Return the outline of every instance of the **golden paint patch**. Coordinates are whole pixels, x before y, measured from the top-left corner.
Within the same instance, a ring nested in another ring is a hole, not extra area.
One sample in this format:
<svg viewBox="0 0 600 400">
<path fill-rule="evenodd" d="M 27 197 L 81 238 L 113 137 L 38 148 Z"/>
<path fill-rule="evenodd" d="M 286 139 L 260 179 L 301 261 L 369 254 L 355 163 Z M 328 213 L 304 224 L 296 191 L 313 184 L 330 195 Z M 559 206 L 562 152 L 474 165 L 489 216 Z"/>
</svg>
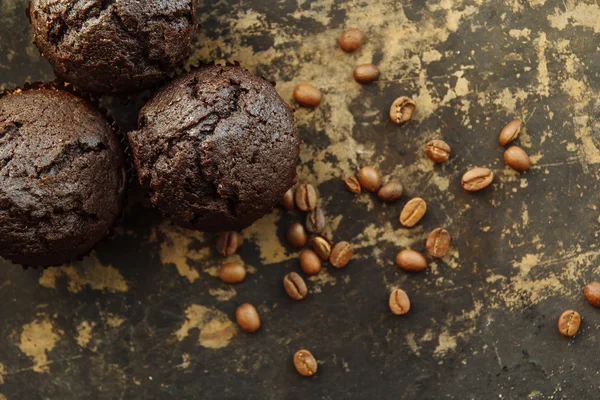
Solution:
<svg viewBox="0 0 600 400">
<path fill-rule="evenodd" d="M 90 322 L 84 320 L 78 325 L 77 329 L 77 333 L 76 340 L 79 346 L 83 348 L 87 347 L 90 342 L 92 338 L 92 331 L 95 324 L 94 322 L 90 323 Z"/>
<path fill-rule="evenodd" d="M 48 359 L 48 354 L 54 347 L 63 334 L 63 330 L 55 329 L 47 315 L 42 319 L 37 319 L 23 326 L 18 347 L 22 352 L 32 359 L 33 363 L 33 371 L 40 373 L 48 373 L 50 361 Z"/>
<path fill-rule="evenodd" d="M 214 308 L 209 308 L 194 303 L 185 310 L 186 320 L 179 329 L 174 334 L 179 342 L 188 337 L 190 329 L 199 329 L 199 334 L 198 341 L 201 346 L 213 349 L 226 347 L 237 330 L 235 324 L 229 319 L 225 313 Z"/>
</svg>

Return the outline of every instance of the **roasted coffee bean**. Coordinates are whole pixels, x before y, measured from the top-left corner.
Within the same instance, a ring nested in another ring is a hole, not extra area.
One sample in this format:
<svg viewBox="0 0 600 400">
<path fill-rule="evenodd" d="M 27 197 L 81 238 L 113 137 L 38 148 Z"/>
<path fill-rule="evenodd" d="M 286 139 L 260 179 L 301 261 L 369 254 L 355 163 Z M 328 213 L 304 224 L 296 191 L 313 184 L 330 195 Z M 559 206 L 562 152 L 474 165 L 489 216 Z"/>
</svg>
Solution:
<svg viewBox="0 0 600 400">
<path fill-rule="evenodd" d="M 310 233 L 317 234 L 321 233 L 325 227 L 325 218 L 322 209 L 319 207 L 317 207 L 307 214 L 306 219 L 306 228 Z"/>
<path fill-rule="evenodd" d="M 339 39 L 339 44 L 342 49 L 347 52 L 352 52 L 358 49 L 362 46 L 365 37 L 364 33 L 360 30 L 356 28 L 352 28 L 347 30 L 343 32 Z"/>
<path fill-rule="evenodd" d="M 421 198 L 415 198 L 407 202 L 401 212 L 399 219 L 400 223 L 404 226 L 409 228 L 414 226 L 422 219 L 425 214 L 427 209 L 427 205 L 425 201 Z"/>
<path fill-rule="evenodd" d="M 579 329 L 581 322 L 581 317 L 579 313 L 573 310 L 568 310 L 563 312 L 560 316 L 558 320 L 558 329 L 560 333 L 564 336 L 571 337 L 575 335 Z"/>
<path fill-rule="evenodd" d="M 406 122 L 411 119 L 412 115 L 416 108 L 416 103 L 411 99 L 405 96 L 397 98 L 391 105 L 389 115 L 391 120 L 397 124 L 401 124 Z"/>
<path fill-rule="evenodd" d="M 379 199 L 387 203 L 393 202 L 400 199 L 403 193 L 403 187 L 401 183 L 397 181 L 390 181 L 379 189 L 377 193 Z"/>
<path fill-rule="evenodd" d="M 291 211 L 295 209 L 295 200 L 294 189 L 290 188 L 284 195 L 280 204 L 284 208 Z"/>
<path fill-rule="evenodd" d="M 593 306 L 600 309 L 600 282 L 591 282 L 585 286 L 584 290 L 584 294 L 588 302 Z"/>
<path fill-rule="evenodd" d="M 325 238 L 321 236 L 317 236 L 310 240 L 314 251 L 320 259 L 324 260 L 328 260 L 330 256 L 332 247 L 330 242 Z"/>
<path fill-rule="evenodd" d="M 428 235 L 426 243 L 426 250 L 430 256 L 440 258 L 446 255 L 449 249 L 451 240 L 450 234 L 447 230 L 440 228 L 436 228 Z"/>
<path fill-rule="evenodd" d="M 442 163 L 447 162 L 450 156 L 451 150 L 449 145 L 445 142 L 441 140 L 433 140 L 428 142 L 425 148 L 425 152 L 427 157 L 433 161 L 437 163 Z"/>
<path fill-rule="evenodd" d="M 219 270 L 219 275 L 220 279 L 227 283 L 237 283 L 241 282 L 245 279 L 246 275 L 246 269 L 241 263 L 237 262 L 230 262 L 222 265 Z"/>
<path fill-rule="evenodd" d="M 461 183 L 462 187 L 466 190 L 472 192 L 481 190 L 488 186 L 492 183 L 494 176 L 493 172 L 487 168 L 476 167 L 465 173 L 462 178 Z"/>
<path fill-rule="evenodd" d="M 321 269 L 322 265 L 321 260 L 317 254 L 317 253 L 309 249 L 305 249 L 301 251 L 299 258 L 301 269 L 308 275 L 314 275 L 319 273 Z"/>
<path fill-rule="evenodd" d="M 224 232 L 220 234 L 217 242 L 216 249 L 218 253 L 224 256 L 229 256 L 235 253 L 237 249 L 238 245 L 238 236 L 236 232 Z"/>
<path fill-rule="evenodd" d="M 425 270 L 427 267 L 427 259 L 420 253 L 416 251 L 407 249 L 399 252 L 396 257 L 396 264 L 403 269 L 407 271 L 414 272 L 419 272 Z"/>
<path fill-rule="evenodd" d="M 392 312 L 397 315 L 402 315 L 408 313 L 410 309 L 410 301 L 408 296 L 406 292 L 400 289 L 395 289 L 390 293 L 389 300 L 389 307 Z"/>
<path fill-rule="evenodd" d="M 286 274 L 283 280 L 283 285 L 285 290 L 290 297 L 295 300 L 301 300 L 307 296 L 308 290 L 305 282 L 301 276 L 294 272 Z"/>
<path fill-rule="evenodd" d="M 356 67 L 353 74 L 356 81 L 360 83 L 369 83 L 374 81 L 378 79 L 380 75 L 380 73 L 376 65 L 372 64 L 361 64 Z"/>
<path fill-rule="evenodd" d="M 361 186 L 359 181 L 354 177 L 349 177 L 344 179 L 344 183 L 347 189 L 351 192 L 355 194 L 359 194 L 361 191 Z"/>
<path fill-rule="evenodd" d="M 322 92 L 316 87 L 309 84 L 303 83 L 296 86 L 293 93 L 293 96 L 296 101 L 299 104 L 304 107 L 313 108 L 317 107 L 321 103 L 323 96 Z"/>
<path fill-rule="evenodd" d="M 517 146 L 511 146 L 505 151 L 504 156 L 504 160 L 506 164 L 517 171 L 522 172 L 527 171 L 530 167 L 530 159 L 527 153 L 521 148 Z"/>
<path fill-rule="evenodd" d="M 517 138 L 524 128 L 524 123 L 520 120 L 513 120 L 504 127 L 500 133 L 499 138 L 499 144 L 504 146 Z"/>
<path fill-rule="evenodd" d="M 255 332 L 260 328 L 260 319 L 258 313 L 256 309 L 253 305 L 248 303 L 244 303 L 237 308 L 236 313 L 236 320 L 241 329 L 245 331 L 250 333 Z"/>
<path fill-rule="evenodd" d="M 343 241 L 336 244 L 333 248 L 330 255 L 330 261 L 331 265 L 337 268 L 342 268 L 346 266 L 349 262 L 353 255 L 353 248 L 350 243 Z"/>
<path fill-rule="evenodd" d="M 317 372 L 318 366 L 317 362 L 314 356 L 307 350 L 303 349 L 295 352 L 293 359 L 294 365 L 298 373 L 306 377 L 314 375 Z"/>
<path fill-rule="evenodd" d="M 362 187 L 366 190 L 370 192 L 374 192 L 378 190 L 381 186 L 381 176 L 377 170 L 370 166 L 364 166 L 359 172 L 357 176 L 359 182 Z"/>
<path fill-rule="evenodd" d="M 293 223 L 288 229 L 286 236 L 289 243 L 296 248 L 300 248 L 305 247 L 308 241 L 308 237 L 305 229 L 303 225 L 299 223 Z"/>
<path fill-rule="evenodd" d="M 302 211 L 307 212 L 312 210 L 316 207 L 317 201 L 317 195 L 315 190 L 313 186 L 309 184 L 302 184 L 297 187 L 295 194 L 295 199 L 297 207 Z"/>
</svg>

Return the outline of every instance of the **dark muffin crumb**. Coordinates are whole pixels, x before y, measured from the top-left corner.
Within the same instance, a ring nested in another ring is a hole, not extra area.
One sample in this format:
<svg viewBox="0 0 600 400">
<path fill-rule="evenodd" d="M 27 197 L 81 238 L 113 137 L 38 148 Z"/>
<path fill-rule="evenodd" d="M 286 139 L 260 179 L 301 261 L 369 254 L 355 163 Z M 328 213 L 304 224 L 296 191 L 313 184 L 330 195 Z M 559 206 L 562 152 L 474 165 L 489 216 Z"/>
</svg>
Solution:
<svg viewBox="0 0 600 400">
<path fill-rule="evenodd" d="M 70 93 L 48 88 L 12 92 L 0 98 L 0 256 L 25 266 L 46 266 L 59 264 L 83 256 L 109 233 L 122 211 L 126 180 L 122 151 L 116 136 L 104 116 L 86 101 Z"/>
<path fill-rule="evenodd" d="M 264 215 L 277 205 L 287 190 L 294 184 L 300 142 L 294 126 L 292 109 L 279 97 L 272 84 L 251 74 L 241 67 L 216 65 L 201 68 L 183 75 L 160 90 L 142 109 L 139 116 L 139 129 L 128 134 L 140 182 L 149 184 L 152 202 L 166 215 L 182 226 L 203 231 L 233 231 L 245 228 Z"/>
<path fill-rule="evenodd" d="M 158 0 L 154 1 L 118 0 L 30 0 L 29 15 L 34 31 L 34 40 L 41 53 L 51 64 L 57 76 L 85 90 L 96 92 L 125 93 L 137 91 L 152 86 L 165 78 L 166 74 L 183 63 L 189 54 L 191 41 L 197 30 L 196 0 Z"/>
</svg>

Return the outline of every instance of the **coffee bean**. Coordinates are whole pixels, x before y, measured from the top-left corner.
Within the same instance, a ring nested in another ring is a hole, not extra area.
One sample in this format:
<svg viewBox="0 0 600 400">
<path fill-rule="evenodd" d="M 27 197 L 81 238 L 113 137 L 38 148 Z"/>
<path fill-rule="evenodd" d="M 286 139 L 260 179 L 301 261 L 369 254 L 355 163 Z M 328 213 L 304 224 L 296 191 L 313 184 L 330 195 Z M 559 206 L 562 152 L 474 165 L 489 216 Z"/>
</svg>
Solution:
<svg viewBox="0 0 600 400">
<path fill-rule="evenodd" d="M 406 122 L 411 119 L 412 115 L 416 108 L 416 103 L 411 99 L 405 96 L 397 98 L 391 105 L 389 115 L 391 120 L 397 124 L 401 124 Z"/>
<path fill-rule="evenodd" d="M 291 211 L 295 209 L 295 205 L 294 190 L 293 188 L 290 188 L 284 195 L 281 201 L 281 206 L 286 209 Z"/>
<path fill-rule="evenodd" d="M 325 238 L 321 236 L 317 236 L 310 240 L 314 251 L 320 259 L 324 260 L 328 260 L 330 256 L 331 252 L 331 243 Z"/>
<path fill-rule="evenodd" d="M 310 233 L 317 234 L 321 233 L 325 227 L 325 218 L 322 210 L 320 207 L 316 207 L 316 208 L 306 215 L 306 228 Z"/>
<path fill-rule="evenodd" d="M 290 297 L 295 300 L 301 300 L 306 297 L 308 292 L 306 284 L 302 277 L 298 274 L 294 272 L 286 274 L 283 280 L 283 285 L 285 290 Z"/>
<path fill-rule="evenodd" d="M 392 312 L 397 315 L 402 315 L 408 313 L 410 309 L 410 301 L 408 296 L 406 292 L 400 289 L 395 289 L 390 293 L 389 300 L 389 307 Z"/>
<path fill-rule="evenodd" d="M 237 283 L 241 282 L 245 279 L 246 275 L 246 269 L 241 263 L 237 262 L 230 262 L 222 265 L 219 270 L 219 275 L 220 279 L 227 283 Z"/>
<path fill-rule="evenodd" d="M 361 186 L 359 181 L 354 177 L 349 177 L 344 179 L 344 183 L 347 189 L 351 192 L 355 194 L 359 194 L 361 191 Z"/>
<path fill-rule="evenodd" d="M 352 52 L 358 49 L 362 46 L 365 37 L 364 33 L 360 30 L 356 28 L 352 28 L 347 30 L 343 32 L 339 39 L 339 44 L 342 49 L 347 52 Z"/>
<path fill-rule="evenodd" d="M 296 86 L 293 93 L 294 98 L 300 105 L 304 107 L 313 108 L 317 107 L 321 103 L 323 96 L 322 92 L 316 87 L 309 84 L 303 83 Z"/>
<path fill-rule="evenodd" d="M 558 329 L 560 333 L 564 336 L 571 337 L 575 335 L 579 329 L 581 322 L 581 317 L 579 313 L 573 310 L 568 310 L 563 312 L 560 316 L 558 320 Z"/>
<path fill-rule="evenodd" d="M 322 265 L 321 260 L 317 254 L 317 253 L 309 249 L 305 249 L 301 251 L 299 258 L 301 269 L 308 275 L 314 275 L 319 273 Z"/>
<path fill-rule="evenodd" d="M 347 242 L 343 241 L 336 244 L 333 248 L 330 255 L 330 261 L 331 265 L 337 268 L 341 268 L 345 267 L 353 256 L 353 247 Z"/>
<path fill-rule="evenodd" d="M 494 176 L 493 172 L 487 168 L 476 167 L 465 173 L 462 178 L 461 184 L 465 190 L 472 192 L 481 190 L 488 186 L 492 183 Z"/>
<path fill-rule="evenodd" d="M 299 248 L 306 246 L 308 239 L 306 231 L 303 225 L 299 223 L 293 223 L 288 229 L 286 236 L 289 243 L 293 246 Z"/>
<path fill-rule="evenodd" d="M 513 120 L 506 125 L 502 130 L 499 136 L 499 144 L 504 146 L 517 138 L 524 128 L 524 123 L 520 120 Z"/>
<path fill-rule="evenodd" d="M 236 232 L 224 232 L 220 234 L 217 242 L 216 249 L 218 253 L 224 256 L 229 256 L 235 253 L 237 249 L 238 245 L 238 236 Z"/>
<path fill-rule="evenodd" d="M 422 219 L 425 214 L 427 209 L 427 205 L 425 201 L 421 198 L 415 198 L 407 202 L 401 212 L 399 219 L 400 223 L 404 226 L 409 228 L 414 226 Z"/>
<path fill-rule="evenodd" d="M 295 194 L 295 199 L 297 207 L 302 211 L 307 212 L 312 210 L 316 207 L 317 199 L 317 195 L 315 190 L 313 186 L 309 184 L 302 184 L 297 187 Z"/>
<path fill-rule="evenodd" d="M 256 309 L 253 305 L 248 303 L 244 303 L 237 308 L 236 313 L 236 320 L 241 329 L 247 332 L 252 333 L 257 331 L 260 327 L 260 319 L 258 313 Z"/>
<path fill-rule="evenodd" d="M 314 356 L 307 350 L 303 349 L 295 352 L 293 359 L 294 365 L 298 373 L 304 376 L 312 376 L 317 372 L 318 366 L 317 362 Z"/>
<path fill-rule="evenodd" d="M 425 148 L 425 152 L 427 157 L 433 161 L 437 163 L 443 163 L 447 161 L 450 157 L 451 149 L 449 145 L 445 142 L 441 140 L 433 140 L 428 142 Z"/>
<path fill-rule="evenodd" d="M 584 294 L 588 302 L 593 306 L 600 309 L 600 282 L 591 282 L 585 286 L 584 290 Z"/>
<path fill-rule="evenodd" d="M 517 146 L 511 146 L 505 151 L 504 156 L 504 160 L 506 164 L 517 171 L 522 172 L 527 171 L 530 167 L 530 159 L 527 153 L 521 148 Z"/>
<path fill-rule="evenodd" d="M 374 192 L 378 190 L 381 186 L 381 177 L 378 171 L 373 168 L 374 167 L 368 166 L 364 166 L 359 172 L 357 176 L 359 182 L 362 187 L 366 190 L 370 192 Z"/>
<path fill-rule="evenodd" d="M 367 83 L 372 82 L 378 79 L 380 75 L 380 73 L 376 65 L 372 64 L 361 64 L 356 67 L 353 74 L 356 81 L 360 83 Z"/>
<path fill-rule="evenodd" d="M 379 199 L 387 203 L 393 202 L 401 198 L 403 193 L 403 187 L 401 183 L 397 181 L 391 181 L 386 184 L 380 188 L 377 194 Z"/>
<path fill-rule="evenodd" d="M 403 269 L 407 271 L 414 272 L 419 272 L 425 270 L 427 267 L 427 259 L 420 253 L 416 251 L 407 249 L 399 252 L 396 257 L 396 264 Z"/>
<path fill-rule="evenodd" d="M 449 232 L 447 230 L 440 228 L 436 228 L 428 235 L 426 243 L 426 250 L 430 256 L 440 258 L 447 254 L 450 245 L 451 239 Z"/>
</svg>

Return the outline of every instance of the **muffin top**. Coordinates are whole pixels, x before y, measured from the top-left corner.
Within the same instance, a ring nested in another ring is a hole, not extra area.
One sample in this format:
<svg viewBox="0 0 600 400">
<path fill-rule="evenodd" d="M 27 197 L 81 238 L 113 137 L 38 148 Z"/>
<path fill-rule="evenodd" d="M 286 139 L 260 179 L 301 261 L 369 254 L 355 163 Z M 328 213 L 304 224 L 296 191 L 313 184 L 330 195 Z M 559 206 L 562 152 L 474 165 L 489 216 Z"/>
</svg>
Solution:
<svg viewBox="0 0 600 400">
<path fill-rule="evenodd" d="M 114 133 L 104 116 L 86 101 L 68 92 L 46 88 L 14 92 L 0 97 L 0 255 L 16 263 L 33 266 L 58 264 L 83 255 L 108 233 L 121 213 L 126 181 L 122 151 Z"/>
<path fill-rule="evenodd" d="M 140 181 L 149 185 L 152 202 L 165 214 L 182 226 L 205 231 L 230 231 L 243 229 L 271 210 L 294 183 L 300 142 L 294 124 L 292 109 L 279 97 L 272 84 L 240 67 L 215 65 L 200 68 L 182 76 L 162 88 L 140 111 L 137 130 L 128 134 Z"/>
</svg>

